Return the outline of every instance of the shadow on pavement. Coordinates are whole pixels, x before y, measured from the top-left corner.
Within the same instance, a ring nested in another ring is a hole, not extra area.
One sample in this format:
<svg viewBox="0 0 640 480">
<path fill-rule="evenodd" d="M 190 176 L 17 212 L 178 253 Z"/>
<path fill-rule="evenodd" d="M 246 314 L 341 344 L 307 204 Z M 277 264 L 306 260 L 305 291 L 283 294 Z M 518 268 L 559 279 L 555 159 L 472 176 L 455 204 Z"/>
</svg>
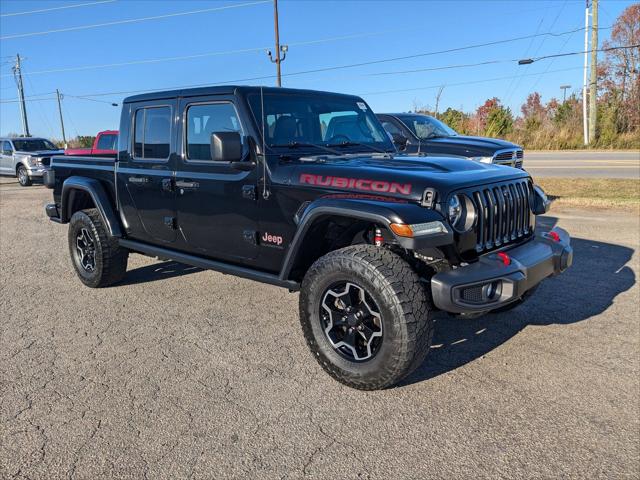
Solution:
<svg viewBox="0 0 640 480">
<path fill-rule="evenodd" d="M 619 245 L 573 238 L 574 258 L 573 266 L 561 275 L 547 279 L 527 301 L 509 312 L 487 315 L 474 319 L 457 318 L 438 313 L 435 332 L 431 350 L 423 364 L 400 385 L 406 385 L 427 380 L 462 366 L 486 354 L 509 340 L 528 325 L 564 325 L 586 320 L 607 310 L 617 295 L 628 290 L 635 284 L 635 273 L 625 264 L 632 258 L 633 250 Z M 541 217 L 538 223 L 539 229 L 549 229 L 558 222 L 555 217 Z"/>
<path fill-rule="evenodd" d="M 146 283 L 196 273 L 202 271 L 202 269 L 172 261 L 167 261 L 160 263 L 156 263 L 128 271 L 124 279 L 120 282 L 113 286 L 123 286 L 141 283 Z"/>
</svg>

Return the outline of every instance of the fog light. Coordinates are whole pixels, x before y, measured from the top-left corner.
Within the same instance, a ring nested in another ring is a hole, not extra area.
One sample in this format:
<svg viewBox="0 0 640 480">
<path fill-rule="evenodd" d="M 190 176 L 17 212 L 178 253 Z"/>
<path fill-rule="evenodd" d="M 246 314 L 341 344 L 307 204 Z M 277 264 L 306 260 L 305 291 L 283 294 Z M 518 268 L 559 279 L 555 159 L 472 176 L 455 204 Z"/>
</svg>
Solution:
<svg viewBox="0 0 640 480">
<path fill-rule="evenodd" d="M 499 297 L 501 293 L 502 287 L 502 281 L 496 281 L 490 283 L 483 286 L 482 293 L 483 300 L 492 301 Z"/>
</svg>

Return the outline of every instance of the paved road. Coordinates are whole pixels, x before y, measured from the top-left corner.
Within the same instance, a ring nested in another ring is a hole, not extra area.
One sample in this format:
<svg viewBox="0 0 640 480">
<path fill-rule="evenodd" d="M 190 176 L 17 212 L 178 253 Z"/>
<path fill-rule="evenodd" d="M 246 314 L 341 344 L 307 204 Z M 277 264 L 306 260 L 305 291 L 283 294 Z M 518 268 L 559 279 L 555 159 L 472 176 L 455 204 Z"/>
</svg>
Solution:
<svg viewBox="0 0 640 480">
<path fill-rule="evenodd" d="M 575 235 L 575 267 L 541 286 L 536 297 L 511 313 L 467 320 L 439 316 L 433 348 L 424 365 L 400 387 L 380 392 L 359 392 L 342 386 L 326 376 L 306 350 L 297 319 L 298 296 L 277 288 L 215 273 L 132 255 L 126 283 L 97 291 L 83 287 L 71 271 L 66 244 L 66 227 L 45 221 L 42 206 L 51 196 L 42 186 L 24 189 L 6 181 L 0 187 L 0 478 L 186 478 L 485 478 L 638 478 L 640 471 L 638 284 L 639 219 L 623 213 L 555 212 L 542 220 L 547 224 L 558 222 Z"/>
<path fill-rule="evenodd" d="M 525 168 L 535 177 L 596 177 L 619 178 L 640 178 L 640 152 L 636 151 L 622 152 L 585 152 L 579 151 L 557 152 L 527 152 L 525 154 Z"/>
</svg>

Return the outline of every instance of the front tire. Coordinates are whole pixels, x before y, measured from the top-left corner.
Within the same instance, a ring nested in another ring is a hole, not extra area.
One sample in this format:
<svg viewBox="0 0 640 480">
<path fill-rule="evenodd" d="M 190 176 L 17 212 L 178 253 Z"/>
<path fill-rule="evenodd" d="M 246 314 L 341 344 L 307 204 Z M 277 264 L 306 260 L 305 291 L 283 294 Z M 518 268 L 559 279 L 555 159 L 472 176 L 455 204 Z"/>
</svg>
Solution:
<svg viewBox="0 0 640 480">
<path fill-rule="evenodd" d="M 19 165 L 16 171 L 16 176 L 20 185 L 24 187 L 30 186 L 32 185 L 32 181 L 28 174 L 28 172 L 25 166 L 23 165 Z"/>
<path fill-rule="evenodd" d="M 300 317 L 304 335 L 311 352 L 324 370 L 341 383 L 354 388 L 364 390 L 382 389 L 397 383 L 421 364 L 428 353 L 434 331 L 433 308 L 427 294 L 417 275 L 401 257 L 384 248 L 368 245 L 355 245 L 331 252 L 317 260 L 308 271 L 302 283 L 300 299 Z"/>
<path fill-rule="evenodd" d="M 117 239 L 110 236 L 97 209 L 87 209 L 75 213 L 71 218 L 68 235 L 69 252 L 76 272 L 82 283 L 89 287 L 96 288 L 108 286 L 119 281 L 125 276 L 128 259 L 128 251 L 118 245 Z"/>
</svg>

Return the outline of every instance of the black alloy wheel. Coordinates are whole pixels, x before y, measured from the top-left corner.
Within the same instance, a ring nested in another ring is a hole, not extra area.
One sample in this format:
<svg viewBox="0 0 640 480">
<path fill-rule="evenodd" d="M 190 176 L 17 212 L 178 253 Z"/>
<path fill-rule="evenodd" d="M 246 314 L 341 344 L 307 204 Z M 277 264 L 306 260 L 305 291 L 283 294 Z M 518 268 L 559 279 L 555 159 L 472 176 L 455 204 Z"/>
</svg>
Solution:
<svg viewBox="0 0 640 480">
<path fill-rule="evenodd" d="M 383 325 L 378 306 L 374 302 L 370 294 L 361 286 L 351 282 L 341 282 L 333 285 L 324 292 L 321 306 L 320 317 L 325 335 L 335 350 L 346 359 L 354 361 L 366 361 L 374 357 L 383 341 Z"/>
</svg>

